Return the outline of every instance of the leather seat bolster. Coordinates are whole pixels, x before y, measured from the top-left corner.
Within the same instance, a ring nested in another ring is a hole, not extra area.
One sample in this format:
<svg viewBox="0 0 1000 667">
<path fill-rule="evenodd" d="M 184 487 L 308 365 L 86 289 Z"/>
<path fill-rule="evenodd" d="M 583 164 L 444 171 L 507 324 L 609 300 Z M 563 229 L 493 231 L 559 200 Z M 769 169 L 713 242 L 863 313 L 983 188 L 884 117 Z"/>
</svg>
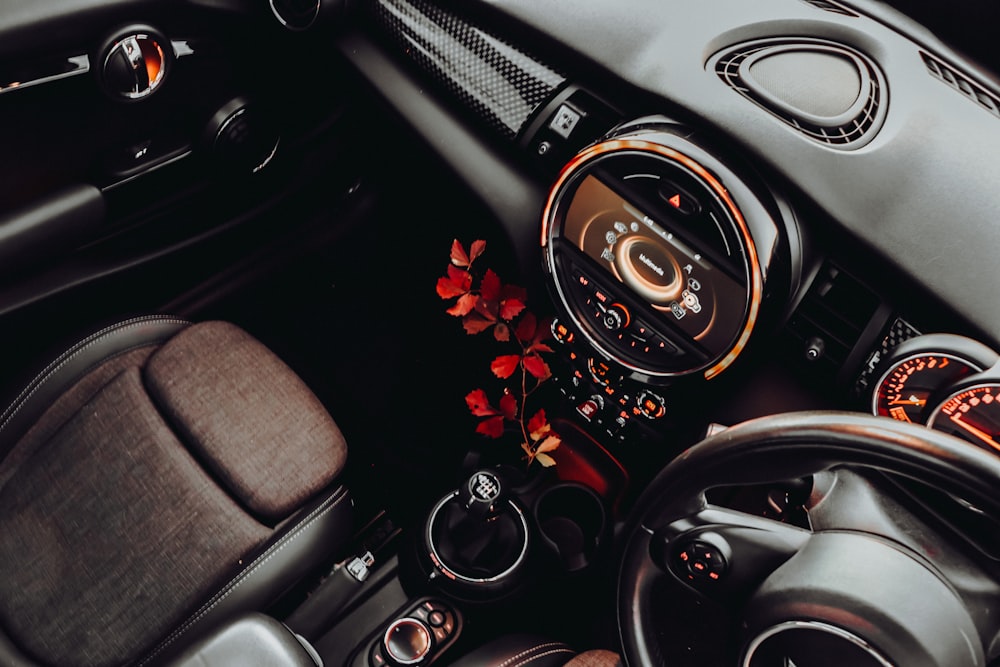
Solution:
<svg viewBox="0 0 1000 667">
<path fill-rule="evenodd" d="M 304 575 L 329 559 L 333 548 L 346 542 L 352 530 L 352 503 L 345 487 L 337 486 L 299 511 L 280 528 L 279 534 L 264 551 L 254 558 L 214 596 L 194 613 L 146 657 L 135 663 L 141 667 L 168 665 L 192 639 L 204 635 L 244 610 L 265 608 Z"/>
<path fill-rule="evenodd" d="M 476 649 L 453 663 L 453 667 L 562 667 L 577 654 L 565 644 L 526 634 L 516 634 L 502 637 Z"/>
<path fill-rule="evenodd" d="M 37 663 L 33 662 L 27 658 L 2 630 L 0 630 L 0 665 L 7 667 L 38 667 Z"/>
<path fill-rule="evenodd" d="M 188 321 L 166 316 L 148 316 L 131 319 L 105 328 L 84 339 L 64 352 L 41 371 L 0 414 L 0 461 L 8 451 L 55 400 L 92 369 L 110 359 L 141 347 L 159 345 L 190 325 Z"/>
<path fill-rule="evenodd" d="M 266 665 L 270 667 L 316 667 L 320 664 L 303 642 L 279 621 L 260 613 L 250 613 L 236 619 L 191 645 L 174 661 L 170 663 L 170 667 L 222 667 L 232 665 Z"/>
</svg>

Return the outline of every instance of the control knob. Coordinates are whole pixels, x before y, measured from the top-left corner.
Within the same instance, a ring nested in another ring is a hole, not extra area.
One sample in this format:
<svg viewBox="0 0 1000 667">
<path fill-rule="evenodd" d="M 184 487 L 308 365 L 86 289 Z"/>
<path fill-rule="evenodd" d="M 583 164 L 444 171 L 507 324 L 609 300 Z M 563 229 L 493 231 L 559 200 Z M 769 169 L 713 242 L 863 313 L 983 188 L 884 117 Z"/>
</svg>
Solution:
<svg viewBox="0 0 1000 667">
<path fill-rule="evenodd" d="M 637 399 L 638 409 L 643 416 L 649 419 L 658 419 L 664 416 L 666 412 L 666 403 L 664 398 L 655 393 L 648 390 L 644 390 L 639 395 Z"/>
<path fill-rule="evenodd" d="M 611 331 L 616 331 L 624 327 L 628 327 L 631 319 L 628 311 L 622 304 L 615 303 L 605 309 L 602 318 L 602 322 L 607 329 Z"/>
<path fill-rule="evenodd" d="M 416 665 L 425 660 L 430 653 L 432 646 L 432 633 L 425 623 L 417 618 L 405 617 L 394 621 L 389 625 L 383 638 L 383 648 L 385 653 L 394 664 L 401 665 Z"/>
</svg>

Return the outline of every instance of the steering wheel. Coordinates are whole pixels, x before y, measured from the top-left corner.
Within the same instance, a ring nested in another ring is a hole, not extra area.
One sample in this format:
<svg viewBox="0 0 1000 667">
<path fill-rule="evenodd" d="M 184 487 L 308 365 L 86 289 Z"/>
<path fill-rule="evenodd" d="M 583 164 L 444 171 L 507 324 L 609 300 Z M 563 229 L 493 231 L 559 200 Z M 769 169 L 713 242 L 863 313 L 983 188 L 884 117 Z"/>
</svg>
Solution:
<svg viewBox="0 0 1000 667">
<path fill-rule="evenodd" d="M 618 622 L 627 665 L 775 667 L 977 667 L 996 663 L 1000 645 L 1000 564 L 980 542 L 986 531 L 960 531 L 917 499 L 920 489 L 938 497 L 938 505 L 961 509 L 960 515 L 987 523 L 1000 516 L 1000 457 L 966 442 L 920 426 L 855 413 L 803 411 L 748 421 L 703 440 L 670 463 L 639 498 L 626 538 L 618 586 Z M 706 496 L 710 489 L 772 483 L 813 477 L 808 505 L 808 528 L 712 505 Z"/>
</svg>

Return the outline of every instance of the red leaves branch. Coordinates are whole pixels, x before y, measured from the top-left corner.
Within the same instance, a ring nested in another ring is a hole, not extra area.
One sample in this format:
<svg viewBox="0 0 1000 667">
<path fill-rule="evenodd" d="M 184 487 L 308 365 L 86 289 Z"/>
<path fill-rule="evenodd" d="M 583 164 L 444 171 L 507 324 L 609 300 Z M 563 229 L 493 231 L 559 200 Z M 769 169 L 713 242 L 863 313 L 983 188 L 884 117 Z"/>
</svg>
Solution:
<svg viewBox="0 0 1000 667">
<path fill-rule="evenodd" d="M 517 352 L 497 356 L 490 364 L 491 371 L 500 380 L 509 380 L 519 373 L 520 384 L 505 388 L 496 408 L 482 389 L 471 391 L 465 399 L 470 412 L 480 419 L 475 431 L 491 438 L 501 438 L 508 422 L 518 424 L 522 438 L 521 446 L 529 463 L 536 460 L 544 466 L 555 465 L 555 460 L 548 454 L 558 447 L 561 439 L 552 431 L 542 409 L 526 422 L 525 407 L 529 395 L 551 376 L 551 369 L 541 354 L 554 352 L 546 342 L 551 336 L 551 321 L 540 321 L 526 307 L 527 296 L 524 288 L 504 283 L 492 269 L 487 269 L 476 284 L 475 262 L 485 251 L 485 241 L 475 240 L 468 250 L 456 239 L 452 244 L 446 275 L 438 279 L 436 288 L 440 299 L 456 301 L 445 311 L 450 315 L 462 318 L 463 329 L 471 336 L 492 329 L 495 340 L 502 343 L 517 343 Z"/>
</svg>

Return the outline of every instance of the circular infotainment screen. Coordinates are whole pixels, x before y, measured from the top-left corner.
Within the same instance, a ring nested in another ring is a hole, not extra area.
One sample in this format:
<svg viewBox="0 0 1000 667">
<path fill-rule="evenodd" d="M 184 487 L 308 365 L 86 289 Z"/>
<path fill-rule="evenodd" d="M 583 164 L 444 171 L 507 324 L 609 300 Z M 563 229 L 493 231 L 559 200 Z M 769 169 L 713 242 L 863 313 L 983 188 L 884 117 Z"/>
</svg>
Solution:
<svg viewBox="0 0 1000 667">
<path fill-rule="evenodd" d="M 750 229 L 726 186 L 702 164 L 678 149 L 641 138 L 609 140 L 591 147 L 569 164 L 553 189 L 545 215 L 544 239 L 549 267 L 561 306 L 589 341 L 607 357 L 644 376 L 667 377 L 700 372 L 712 378 L 732 362 L 747 342 L 759 309 L 763 278 Z"/>
</svg>

